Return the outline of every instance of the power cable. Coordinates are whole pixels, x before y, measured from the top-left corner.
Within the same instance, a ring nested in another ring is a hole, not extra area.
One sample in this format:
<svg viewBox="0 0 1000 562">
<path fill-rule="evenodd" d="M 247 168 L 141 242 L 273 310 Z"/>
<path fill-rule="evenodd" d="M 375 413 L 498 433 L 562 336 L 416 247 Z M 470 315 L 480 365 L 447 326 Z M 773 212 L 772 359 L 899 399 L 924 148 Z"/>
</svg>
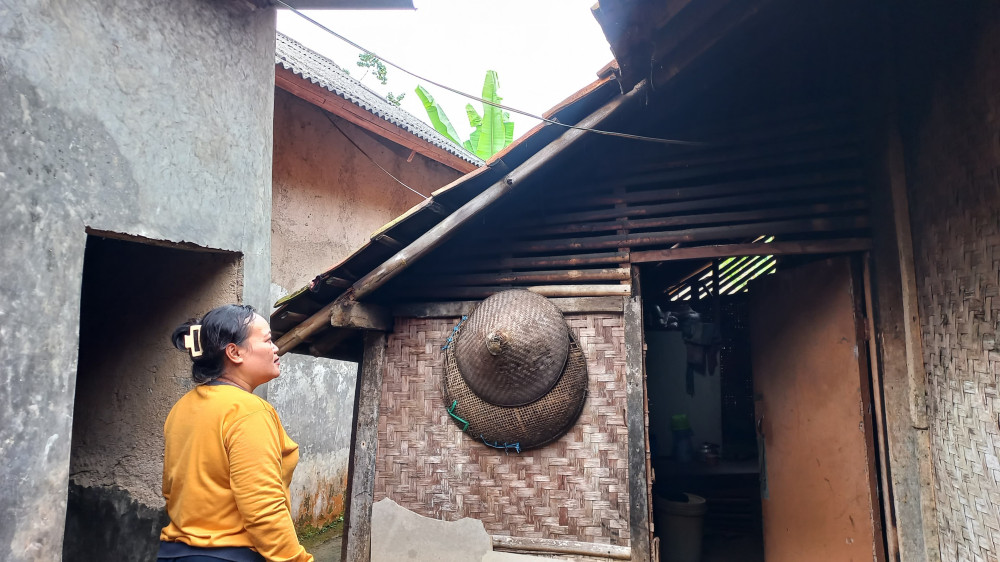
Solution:
<svg viewBox="0 0 1000 562">
<path fill-rule="evenodd" d="M 547 118 L 508 106 L 490 101 L 480 97 L 469 94 L 417 74 L 380 56 L 372 51 L 363 47 L 306 15 L 294 7 L 282 0 L 273 0 L 274 3 L 282 6 L 331 35 L 359 50 L 377 58 L 384 63 L 420 80 L 456 94 L 501 109 L 545 122 L 550 124 L 592 133 L 641 141 L 686 146 L 707 146 L 704 142 L 678 140 L 644 136 L 584 127 L 563 123 L 555 119 Z"/>
<path fill-rule="evenodd" d="M 347 134 L 339 126 L 329 113 L 325 113 L 326 116 L 331 123 L 354 147 L 383 172 L 405 188 L 426 200 L 429 198 L 400 180 L 379 164 Z"/>
</svg>

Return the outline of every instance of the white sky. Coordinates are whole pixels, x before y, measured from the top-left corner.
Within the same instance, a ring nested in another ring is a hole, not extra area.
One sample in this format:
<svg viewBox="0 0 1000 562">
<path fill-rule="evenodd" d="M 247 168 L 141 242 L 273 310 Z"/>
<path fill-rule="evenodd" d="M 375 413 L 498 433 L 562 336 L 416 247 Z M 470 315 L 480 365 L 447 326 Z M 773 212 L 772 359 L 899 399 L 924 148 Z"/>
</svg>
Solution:
<svg viewBox="0 0 1000 562">
<path fill-rule="evenodd" d="M 596 0 L 413 0 L 417 10 L 339 11 L 309 11 L 305 13 L 329 28 L 387 59 L 415 73 L 470 94 L 480 95 L 486 70 L 497 70 L 503 104 L 539 115 L 596 79 L 596 72 L 612 59 L 610 49 L 590 9 Z M 330 59 L 360 80 L 366 70 L 356 66 L 359 51 L 287 10 L 278 10 L 278 30 Z M 363 80 L 364 85 L 378 92 L 407 93 L 401 107 L 427 122 L 427 116 L 414 90 L 419 81 L 395 68 L 389 67 L 387 86 L 382 86 L 370 72 Z M 423 84 L 439 102 L 464 140 L 470 131 L 464 107 L 469 102 L 482 114 L 482 104 L 445 91 L 429 84 Z M 536 120 L 512 113 L 516 139 L 537 124 Z"/>
</svg>

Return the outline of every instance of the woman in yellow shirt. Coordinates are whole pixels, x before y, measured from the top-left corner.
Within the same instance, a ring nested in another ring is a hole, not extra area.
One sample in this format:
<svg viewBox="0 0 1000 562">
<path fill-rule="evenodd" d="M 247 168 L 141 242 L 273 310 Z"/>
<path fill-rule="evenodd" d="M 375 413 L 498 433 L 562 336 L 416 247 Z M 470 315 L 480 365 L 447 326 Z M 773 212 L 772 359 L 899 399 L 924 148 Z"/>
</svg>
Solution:
<svg viewBox="0 0 1000 562">
<path fill-rule="evenodd" d="M 195 386 L 173 406 L 164 425 L 165 441 L 163 491 L 170 522 L 161 532 L 158 561 L 190 562 L 227 560 L 234 562 L 286 561 L 313 562 L 313 557 L 299 544 L 290 515 L 289 486 L 298 457 L 298 446 L 285 432 L 273 406 L 252 393 L 256 387 L 279 376 L 279 360 L 267 321 L 248 305 L 224 305 L 209 312 L 201 319 L 184 323 L 173 332 L 172 340 L 176 348 L 190 352 Z"/>
</svg>

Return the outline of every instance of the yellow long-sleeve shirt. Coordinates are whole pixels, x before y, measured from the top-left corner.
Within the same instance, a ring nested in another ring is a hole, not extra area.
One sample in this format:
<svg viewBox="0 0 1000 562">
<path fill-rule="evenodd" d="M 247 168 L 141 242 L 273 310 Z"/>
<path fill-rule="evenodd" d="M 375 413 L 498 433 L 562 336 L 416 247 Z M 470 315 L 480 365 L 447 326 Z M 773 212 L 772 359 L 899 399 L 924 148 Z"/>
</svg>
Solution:
<svg viewBox="0 0 1000 562">
<path fill-rule="evenodd" d="M 183 396 L 170 411 L 165 424 L 165 448 L 163 490 L 170 522 L 161 532 L 160 540 L 183 543 L 197 547 L 252 547 L 269 561 L 312 562 L 313 558 L 299 543 L 291 520 L 289 488 L 293 472 L 298 460 L 298 446 L 285 432 L 273 407 L 261 398 L 231 385 L 196 386 Z"/>
</svg>

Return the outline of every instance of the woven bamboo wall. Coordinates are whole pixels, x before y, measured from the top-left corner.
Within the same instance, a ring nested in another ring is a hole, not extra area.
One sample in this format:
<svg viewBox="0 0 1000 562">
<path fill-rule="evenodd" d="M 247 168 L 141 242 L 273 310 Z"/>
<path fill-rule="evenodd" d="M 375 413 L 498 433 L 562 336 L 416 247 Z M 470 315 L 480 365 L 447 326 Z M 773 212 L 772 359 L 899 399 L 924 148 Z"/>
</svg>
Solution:
<svg viewBox="0 0 1000 562">
<path fill-rule="evenodd" d="M 990 16 L 979 20 L 984 25 L 981 35 L 955 32 L 953 37 L 974 37 L 960 55 L 955 52 L 927 93 L 935 101 L 922 112 L 908 117 L 920 126 L 905 139 L 915 257 L 930 412 L 930 427 L 942 561 L 996 561 L 1000 555 L 1000 442 L 998 387 L 1000 360 L 997 332 L 1000 315 L 1000 153 L 997 149 L 1000 71 L 996 53 L 1000 52 L 1000 11 L 992 7 Z"/>
<path fill-rule="evenodd" d="M 381 397 L 374 501 L 387 497 L 418 514 L 449 521 L 469 517 L 481 520 L 491 535 L 571 540 L 629 546 L 629 537 L 624 327 L 622 314 L 566 315 L 586 354 L 590 381 L 588 399 L 577 425 L 558 441 L 543 448 L 510 455 L 488 447 L 461 432 L 446 412 L 442 394 L 443 344 L 458 319 L 398 319 L 388 341 L 387 362 Z"/>
</svg>

